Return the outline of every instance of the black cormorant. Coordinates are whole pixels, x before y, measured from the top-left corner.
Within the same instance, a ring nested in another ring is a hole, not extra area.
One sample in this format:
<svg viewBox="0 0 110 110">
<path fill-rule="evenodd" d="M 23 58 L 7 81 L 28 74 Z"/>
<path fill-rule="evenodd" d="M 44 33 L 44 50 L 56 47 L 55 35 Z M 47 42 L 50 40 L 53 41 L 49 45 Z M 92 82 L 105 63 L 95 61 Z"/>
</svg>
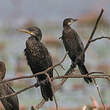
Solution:
<svg viewBox="0 0 110 110">
<path fill-rule="evenodd" d="M 65 47 L 66 51 L 68 51 L 68 54 L 71 60 L 72 60 L 72 64 L 73 68 L 77 67 L 75 66 L 78 65 L 78 67 L 81 73 L 81 74 L 85 75 L 83 74 L 88 74 L 88 72 L 84 64 L 85 59 L 85 55 L 81 53 L 84 51 L 84 46 L 79 36 L 75 30 L 70 27 L 70 25 L 74 22 L 78 20 L 76 19 L 68 18 L 64 20 L 63 23 L 63 30 L 62 37 L 61 37 L 63 41 L 63 43 Z M 92 81 L 92 79 L 90 78 L 84 78 L 84 79 L 87 83 L 91 83 Z"/>
<path fill-rule="evenodd" d="M 27 33 L 31 35 L 26 42 L 26 46 L 25 51 L 24 49 L 25 54 L 28 64 L 29 65 L 31 69 L 33 74 L 40 72 L 45 70 L 51 66 L 52 66 L 52 60 L 50 55 L 47 49 L 41 41 L 42 37 L 42 35 L 41 31 L 38 27 L 32 26 L 33 27 L 29 27 L 24 29 L 20 29 L 19 31 Z M 51 85 L 46 75 L 44 74 L 41 75 L 37 75 L 37 78 L 39 83 L 44 80 L 48 80 L 46 82 L 40 85 L 42 95 L 45 100 L 48 101 L 49 98 L 52 102 L 53 98 L 53 94 Z M 53 69 L 52 69 L 47 72 L 50 77 L 53 77 Z"/>
<path fill-rule="evenodd" d="M 18 97 L 16 96 L 12 96 L 2 99 L 1 100 L 2 103 L 5 109 L 6 110 L 19 110 L 19 104 Z M 3 83 L 5 84 L 0 84 L 0 97 L 6 96 L 11 94 L 15 93 L 15 92 L 8 83 Z M 4 79 L 6 71 L 6 68 L 4 62 L 0 61 L 0 81 L 2 81 Z"/>
<path fill-rule="evenodd" d="M 0 79 L 2 79 L 3 80 L 5 76 L 6 71 L 6 67 L 4 62 L 0 61 Z"/>
</svg>

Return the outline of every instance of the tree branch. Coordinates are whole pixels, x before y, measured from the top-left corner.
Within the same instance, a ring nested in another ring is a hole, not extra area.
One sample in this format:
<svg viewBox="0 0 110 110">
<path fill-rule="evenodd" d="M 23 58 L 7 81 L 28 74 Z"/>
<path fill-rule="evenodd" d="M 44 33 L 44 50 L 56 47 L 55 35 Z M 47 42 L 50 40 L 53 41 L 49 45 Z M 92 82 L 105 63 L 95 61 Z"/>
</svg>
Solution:
<svg viewBox="0 0 110 110">
<path fill-rule="evenodd" d="M 58 106 L 55 95 L 54 88 L 54 87 L 52 83 L 51 79 L 47 73 L 45 73 L 47 76 L 52 88 L 53 95 L 56 107 L 56 110 L 58 110 Z"/>
<path fill-rule="evenodd" d="M 90 37 L 86 45 L 83 53 L 85 53 L 85 52 L 89 46 L 91 42 L 90 42 L 92 39 L 94 35 L 97 28 L 99 22 L 101 18 L 104 11 L 103 7 L 99 15 L 99 16 L 96 21 L 96 23 L 94 27 Z"/>
<path fill-rule="evenodd" d="M 94 82 L 96 86 L 96 88 L 98 92 L 99 96 L 101 100 L 101 102 L 104 108 L 104 110 L 106 110 L 106 108 L 104 104 L 102 96 L 100 92 L 100 90 L 97 83 L 95 79 L 93 77 Z"/>
<path fill-rule="evenodd" d="M 12 81 L 21 79 L 25 79 L 32 78 L 38 75 L 44 74 L 50 70 L 51 69 L 55 68 L 55 67 L 60 65 L 65 59 L 68 53 L 67 51 L 65 55 L 63 58 L 60 62 L 55 65 L 52 66 L 41 72 L 39 72 L 35 74 L 27 76 L 24 76 L 12 78 L 0 81 L 0 84 Z"/>
<path fill-rule="evenodd" d="M 54 87 L 55 92 L 61 88 L 68 78 L 64 78 L 63 80 L 62 78 L 62 81 L 59 81 L 61 82 Z M 38 105 L 34 107 L 34 110 L 39 109 L 39 106 L 41 108 L 45 103 L 46 102 L 43 98 L 42 100 Z M 74 71 L 71 67 L 70 65 L 70 67 L 65 74 L 66 75 L 74 74 L 72 72 Z"/>
<path fill-rule="evenodd" d="M 102 36 L 102 37 L 95 38 L 92 40 L 90 40 L 90 42 L 94 42 L 101 39 L 106 39 L 110 40 L 110 37 L 106 37 Z"/>
<path fill-rule="evenodd" d="M 61 64 L 65 59 L 68 53 L 66 53 L 63 59 L 57 64 L 53 66 L 52 66 L 45 70 L 41 72 L 37 73 L 33 75 L 27 76 L 18 77 L 5 80 L 1 81 L 0 80 L 0 84 L 15 80 L 23 79 L 32 78 L 36 76 L 41 74 L 45 74 L 47 75 L 50 82 L 52 86 L 53 93 L 54 93 L 59 89 L 60 89 L 65 82 L 68 78 L 85 78 L 83 77 L 93 78 L 95 84 L 99 95 L 102 103 L 104 107 L 104 109 L 106 109 L 103 102 L 100 91 L 97 85 L 97 83 L 94 78 L 102 78 L 109 79 L 110 77 L 110 75 L 105 74 L 102 72 L 92 72 L 88 74 L 90 75 L 72 75 L 74 74 L 73 71 L 74 71 L 71 66 L 67 71 L 64 76 L 62 76 L 54 77 L 50 79 L 50 78 L 46 73 L 51 69 L 55 68 L 57 66 L 61 65 Z M 105 39 L 110 39 L 109 37 L 102 37 L 96 38 L 92 40 L 93 37 L 97 28 L 99 22 L 101 18 L 104 11 L 104 9 L 102 9 L 98 18 L 97 17 L 96 23 L 94 27 L 90 37 L 85 47 L 83 52 L 81 53 L 83 54 L 85 53 L 91 42 L 93 42 L 100 39 L 107 38 Z M 34 84 L 23 89 L 15 93 L 2 97 L 0 97 L 0 99 L 6 98 L 12 96 L 19 94 L 22 92 L 23 92 L 31 88 L 36 87 L 36 88 L 40 86 L 39 85 L 41 84 L 38 83 Z M 59 84 L 54 87 L 56 89 L 53 89 L 53 86 L 51 80 L 55 80 L 57 79 L 62 79 L 62 80 Z M 41 102 L 41 103 L 34 107 L 32 107 L 32 110 L 35 108 L 37 108 L 37 109 L 41 107 L 42 107 L 45 102 L 44 98 Z M 55 96 L 54 94 L 54 98 L 56 105 L 57 110 L 58 108 L 58 107 Z M 100 75 L 93 75 L 96 73 L 100 73 Z M 43 83 L 47 80 L 45 80 L 40 83 Z"/>
<path fill-rule="evenodd" d="M 34 84 L 32 85 L 31 85 L 17 92 L 4 96 L 0 97 L 0 100 L 6 98 L 17 95 L 31 88 L 35 87 L 35 84 Z"/>
</svg>

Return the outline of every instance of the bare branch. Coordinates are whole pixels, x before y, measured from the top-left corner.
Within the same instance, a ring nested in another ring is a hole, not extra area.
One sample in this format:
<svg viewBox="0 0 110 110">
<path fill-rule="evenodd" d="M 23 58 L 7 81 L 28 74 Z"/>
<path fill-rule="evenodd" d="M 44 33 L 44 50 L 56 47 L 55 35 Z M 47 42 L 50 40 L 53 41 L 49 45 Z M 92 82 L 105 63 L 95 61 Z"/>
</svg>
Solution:
<svg viewBox="0 0 110 110">
<path fill-rule="evenodd" d="M 74 74 L 76 75 L 66 75 L 57 77 L 53 77 L 53 80 L 60 79 L 75 78 L 100 78 L 104 79 L 105 78 L 106 79 L 110 77 L 110 75 L 88 75 L 90 76 L 86 75 Z M 71 74 L 72 74 L 72 73 L 71 72 Z"/>
<path fill-rule="evenodd" d="M 58 110 L 58 106 L 55 95 L 54 89 L 51 79 L 47 73 L 45 73 L 47 76 L 51 85 L 53 94 L 54 99 L 56 106 L 56 110 Z"/>
<path fill-rule="evenodd" d="M 95 74 L 104 74 L 105 76 L 105 73 L 103 72 L 92 72 L 88 73 L 88 75 Z M 107 73 L 107 75 L 108 75 L 108 74 Z"/>
<path fill-rule="evenodd" d="M 92 39 L 94 35 L 97 28 L 99 22 L 101 18 L 104 11 L 103 7 L 96 21 L 96 23 L 94 27 L 90 37 L 84 49 L 84 50 L 81 55 L 85 53 L 91 42 L 96 41 L 94 40 L 92 41 Z M 97 88 L 97 90 L 99 94 L 103 107 L 104 105 L 104 110 L 106 110 L 104 103 L 102 99 L 100 91 L 95 80 L 96 79 L 93 79 L 95 84 Z M 97 40 L 97 39 L 96 38 L 96 40 Z"/>
<path fill-rule="evenodd" d="M 64 71 L 65 69 L 62 64 L 59 65 Z"/>
<path fill-rule="evenodd" d="M 62 79 L 62 81 L 58 84 L 56 85 L 54 91 L 55 89 L 55 92 L 61 88 L 68 78 L 64 78 L 66 79 Z M 36 106 L 34 108 L 38 109 L 42 107 L 45 103 L 46 102 L 43 98 L 42 101 Z M 73 68 L 72 70 L 71 66 L 65 74 L 66 75 L 73 74 L 72 71 L 73 73 Z M 43 102 L 43 103 L 42 104 L 42 102 Z"/>
<path fill-rule="evenodd" d="M 86 75 L 76 74 L 76 76 L 73 72 L 75 71 L 70 68 L 66 73 L 64 76 L 60 76 L 51 78 L 51 80 L 62 79 L 62 80 L 59 84 L 55 86 L 55 91 L 56 91 L 61 88 L 65 81 L 69 78 L 82 78 L 86 77 L 91 78 L 106 78 L 104 79 L 110 78 L 110 75 L 108 74 L 104 74 L 96 75 L 92 74 L 94 75 Z M 36 87 L 36 88 L 40 86 L 39 85 L 43 83 L 46 83 L 44 82 L 48 80 L 43 80 L 43 82 L 42 80 L 40 84 L 39 83 L 34 84 L 23 89 L 13 94 L 8 95 L 4 97 L 0 97 L 0 99 L 6 98 L 12 96 L 19 94 L 22 92 L 23 92 L 31 88 Z M 97 72 L 92 72 L 95 73 L 99 73 Z"/>
<path fill-rule="evenodd" d="M 25 88 L 20 90 L 20 91 L 14 93 L 6 96 L 0 97 L 0 99 L 7 98 L 11 96 L 14 96 L 19 94 L 25 91 L 34 87 L 38 88 L 36 87 L 38 87 L 43 83 L 44 84 L 47 80 L 47 79 L 40 82 L 41 83 L 36 83 L 27 87 L 25 87 Z"/>
<path fill-rule="evenodd" d="M 44 74 L 50 70 L 50 69 L 55 68 L 55 67 L 60 65 L 65 59 L 68 53 L 69 52 L 67 52 L 62 60 L 57 64 L 52 66 L 41 72 L 39 72 L 35 74 L 27 76 L 16 77 L 14 78 L 4 80 L 0 81 L 0 84 L 8 82 L 15 80 L 21 79 L 25 79 L 32 78 L 38 75 L 43 74 Z"/>
<path fill-rule="evenodd" d="M 33 108 L 37 109 L 41 108 L 45 103 L 46 102 L 43 98 L 42 101 L 36 106 Z"/>
<path fill-rule="evenodd" d="M 55 67 L 54 69 L 56 73 L 58 77 L 59 76 L 60 76 L 57 70 L 56 69 Z"/>
<path fill-rule="evenodd" d="M 60 83 L 55 86 L 55 91 L 59 90 L 67 80 L 69 78 L 63 78 L 61 82 L 60 80 Z M 73 75 L 73 71 L 75 70 L 70 67 L 67 71 L 64 76 L 69 75 L 67 76 L 72 75 Z M 57 79 L 57 78 L 56 77 L 56 79 Z"/>
<path fill-rule="evenodd" d="M 110 40 L 110 37 L 106 37 L 102 36 L 103 37 L 99 37 L 92 40 L 90 40 L 90 42 L 94 42 L 101 39 L 106 39 Z"/>
<path fill-rule="evenodd" d="M 83 53 L 85 53 L 85 52 L 89 46 L 91 42 L 90 42 L 92 39 L 94 35 L 97 28 L 99 22 L 101 18 L 104 11 L 103 7 L 99 15 L 99 16 L 96 21 L 96 23 L 90 37 L 86 45 Z"/>
<path fill-rule="evenodd" d="M 32 85 L 31 85 L 19 91 L 6 96 L 0 97 L 0 99 L 6 98 L 17 95 L 31 88 L 35 87 L 35 84 L 34 84 Z"/>
<path fill-rule="evenodd" d="M 48 74 L 46 73 L 51 69 L 55 69 L 55 71 L 56 71 L 55 67 L 57 66 L 61 66 L 61 64 L 65 59 L 68 53 L 69 52 L 67 52 L 64 57 L 58 64 L 54 65 L 43 71 L 35 74 L 33 75 L 27 76 L 23 76 L 9 79 L 1 81 L 0 80 L 0 84 L 15 80 L 23 79 L 32 78 L 38 75 L 42 74 L 46 74 L 48 78 L 50 83 L 51 83 L 52 89 L 54 96 L 55 103 L 56 105 L 56 109 L 58 110 L 58 106 L 55 95 L 55 92 L 62 87 L 62 86 L 66 81 L 69 78 L 85 78 L 83 77 L 93 78 L 95 84 L 101 100 L 103 107 L 104 105 L 104 110 L 106 110 L 101 94 L 98 86 L 96 80 L 95 82 L 95 78 L 102 78 L 109 79 L 110 77 L 110 75 L 103 73 L 105 72 L 92 72 L 87 75 L 72 75 L 74 74 L 73 71 L 74 71 L 71 66 L 66 73 L 64 74 L 66 75 L 60 76 L 59 75 L 56 77 L 50 78 Z M 97 40 L 105 38 L 106 39 L 110 39 L 110 37 L 102 37 L 104 36 L 97 38 L 96 38 L 92 40 L 93 37 L 97 28 L 99 22 L 101 18 L 104 11 L 104 9 L 102 9 L 98 18 L 97 19 L 96 23 L 94 27 L 90 37 L 87 43 L 83 52 L 82 53 L 82 54 L 85 53 L 90 44 L 91 43 Z M 40 86 L 40 84 L 38 83 L 31 85 L 17 92 L 6 96 L 0 97 L 0 99 L 6 98 L 12 96 L 19 94 L 31 88 L 36 87 L 36 88 Z M 33 110 L 34 108 L 36 109 L 37 107 L 37 109 L 41 108 L 46 101 L 43 99 L 37 106 L 33 107 L 30 108 Z M 62 79 L 60 83 L 54 87 L 51 80 L 55 80 L 57 79 Z M 45 81 L 41 81 L 41 83 L 43 83 L 47 80 L 43 80 Z M 96 75 L 96 73 L 100 74 L 98 75 Z"/>
<path fill-rule="evenodd" d="M 104 108 L 104 110 L 106 110 L 106 108 L 104 104 L 104 102 L 102 96 L 100 92 L 100 90 L 97 83 L 95 79 L 93 78 L 95 84 L 100 98 L 101 100 L 101 102 Z"/>
</svg>

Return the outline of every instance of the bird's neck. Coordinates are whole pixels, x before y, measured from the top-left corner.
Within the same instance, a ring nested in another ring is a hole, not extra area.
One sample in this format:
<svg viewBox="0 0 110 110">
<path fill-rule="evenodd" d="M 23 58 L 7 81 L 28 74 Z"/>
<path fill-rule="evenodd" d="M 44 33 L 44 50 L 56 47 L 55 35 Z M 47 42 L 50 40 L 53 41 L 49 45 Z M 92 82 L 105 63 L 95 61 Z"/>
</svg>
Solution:
<svg viewBox="0 0 110 110">
<path fill-rule="evenodd" d="M 63 28 L 66 29 L 70 29 L 72 28 L 68 25 L 63 25 Z"/>
<path fill-rule="evenodd" d="M 37 38 L 39 37 L 31 36 L 30 37 L 31 39 L 35 39 L 35 40 L 39 41 L 41 40 Z"/>
<path fill-rule="evenodd" d="M 67 33 L 71 31 L 71 27 L 67 25 L 63 27 L 65 33 Z"/>
</svg>

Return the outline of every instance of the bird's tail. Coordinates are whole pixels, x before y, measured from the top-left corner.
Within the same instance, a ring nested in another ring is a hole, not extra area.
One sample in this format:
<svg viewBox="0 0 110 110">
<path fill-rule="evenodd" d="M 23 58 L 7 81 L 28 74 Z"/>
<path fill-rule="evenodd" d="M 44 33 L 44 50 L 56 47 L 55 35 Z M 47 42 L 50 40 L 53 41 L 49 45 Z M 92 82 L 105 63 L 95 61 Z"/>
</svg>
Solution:
<svg viewBox="0 0 110 110">
<path fill-rule="evenodd" d="M 81 74 L 85 75 L 89 73 L 88 72 L 84 64 L 84 63 L 79 62 L 78 65 L 79 71 L 80 69 Z M 91 83 L 92 83 L 92 79 L 90 78 L 84 78 L 84 79 L 88 84 Z"/>
<path fill-rule="evenodd" d="M 49 98 L 52 102 L 53 98 L 53 93 L 51 85 L 49 81 L 50 80 L 46 80 L 44 84 L 43 82 L 40 86 L 41 90 L 41 93 L 43 97 L 47 102 Z"/>
</svg>

